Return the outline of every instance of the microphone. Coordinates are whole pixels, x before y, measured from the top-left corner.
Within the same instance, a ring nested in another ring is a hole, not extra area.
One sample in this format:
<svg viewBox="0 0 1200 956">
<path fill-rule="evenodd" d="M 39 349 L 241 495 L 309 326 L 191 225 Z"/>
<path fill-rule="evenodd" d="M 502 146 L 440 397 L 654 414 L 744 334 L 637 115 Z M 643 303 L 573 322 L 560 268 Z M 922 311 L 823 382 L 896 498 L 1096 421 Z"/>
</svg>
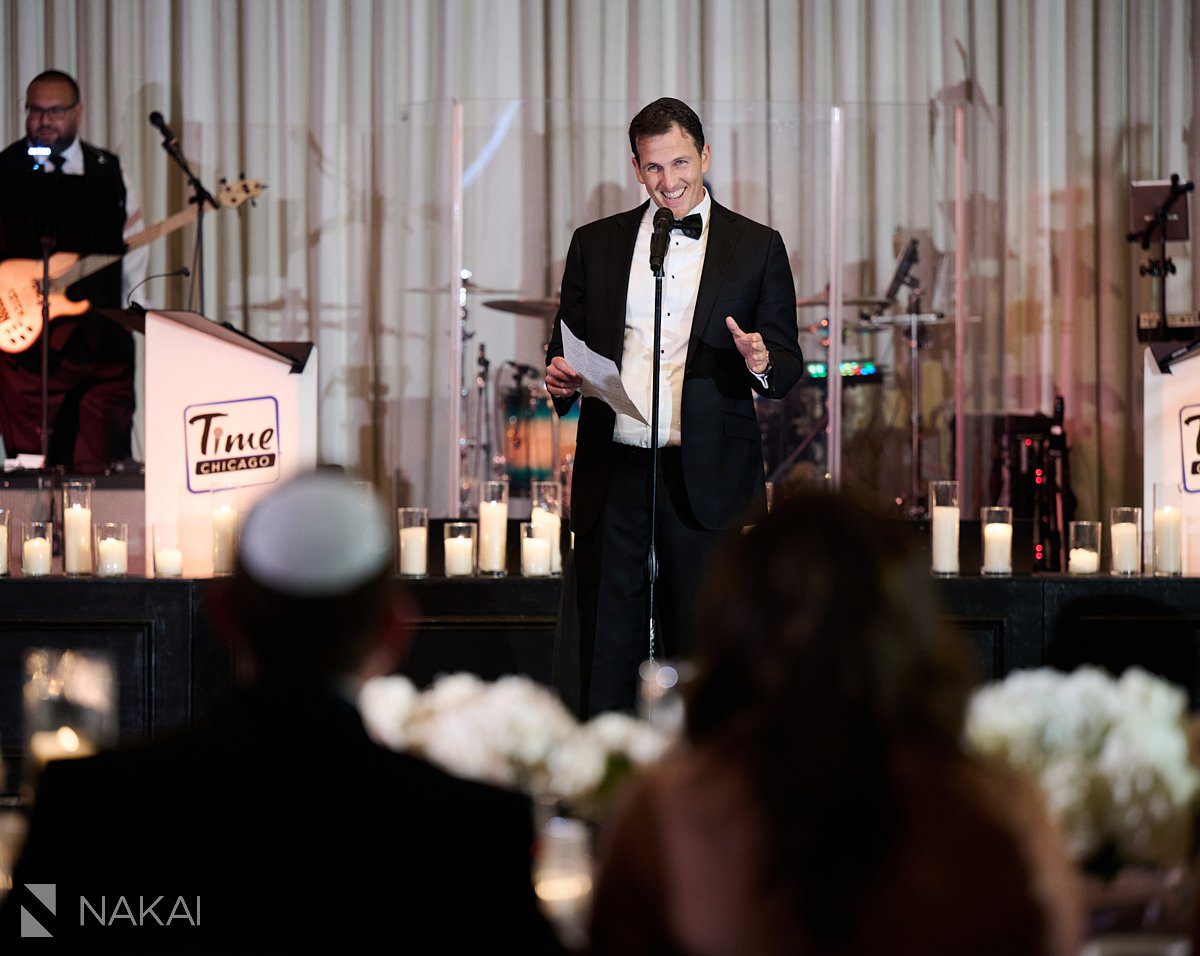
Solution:
<svg viewBox="0 0 1200 956">
<path fill-rule="evenodd" d="M 178 139 L 167 124 L 162 114 L 158 111 L 154 111 L 149 114 L 149 122 L 163 134 L 165 144 L 169 147 L 177 145 Z"/>
<path fill-rule="evenodd" d="M 134 292 L 143 285 L 154 279 L 159 278 L 190 277 L 191 273 L 190 268 L 183 266 L 175 270 L 167 272 L 150 275 L 136 284 L 131 288 L 127 298 L 126 308 L 130 308 L 134 303 L 132 297 Z"/>
<path fill-rule="evenodd" d="M 659 208 L 653 218 L 653 232 L 650 245 L 649 263 L 652 273 L 657 276 L 663 274 L 665 256 L 668 248 L 670 231 L 676 223 L 672 212 L 665 208 Z"/>
</svg>

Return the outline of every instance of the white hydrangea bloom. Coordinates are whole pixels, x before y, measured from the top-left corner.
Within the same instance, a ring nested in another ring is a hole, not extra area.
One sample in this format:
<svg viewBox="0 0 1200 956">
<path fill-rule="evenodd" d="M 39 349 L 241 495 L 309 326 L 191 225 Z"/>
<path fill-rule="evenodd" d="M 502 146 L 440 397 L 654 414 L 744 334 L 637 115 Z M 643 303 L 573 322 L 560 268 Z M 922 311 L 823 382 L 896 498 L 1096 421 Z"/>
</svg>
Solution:
<svg viewBox="0 0 1200 956">
<path fill-rule="evenodd" d="M 418 692 L 408 677 L 394 676 L 373 678 L 365 683 L 360 692 L 358 704 L 364 723 L 370 735 L 384 746 L 398 750 L 403 749 L 408 745 L 407 724 L 417 700 Z"/>
<path fill-rule="evenodd" d="M 1131 668 L 1115 681 L 1097 668 L 1083 667 L 1068 676 L 1051 670 L 1016 672 L 1003 681 L 975 692 L 968 711 L 966 741 L 977 752 L 997 756 L 1038 778 L 1052 812 L 1065 831 L 1072 856 L 1081 863 L 1111 844 L 1124 862 L 1170 865 L 1183 860 L 1189 845 L 1192 814 L 1200 784 L 1200 776 L 1190 762 L 1185 727 L 1187 702 L 1185 692 L 1138 668 Z"/>
</svg>

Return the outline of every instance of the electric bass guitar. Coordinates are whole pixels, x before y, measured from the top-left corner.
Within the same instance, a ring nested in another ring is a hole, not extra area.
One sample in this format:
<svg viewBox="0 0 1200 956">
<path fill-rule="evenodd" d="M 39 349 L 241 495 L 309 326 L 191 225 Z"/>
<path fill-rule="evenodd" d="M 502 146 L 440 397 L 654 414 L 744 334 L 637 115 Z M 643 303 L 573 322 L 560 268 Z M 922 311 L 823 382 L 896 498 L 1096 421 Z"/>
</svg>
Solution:
<svg viewBox="0 0 1200 956">
<path fill-rule="evenodd" d="M 10 259 L 0 263 L 0 351 L 15 354 L 27 350 L 41 333 L 43 324 L 40 289 L 43 276 L 43 262 L 39 259 Z M 64 293 L 69 286 L 118 261 L 122 255 L 60 252 L 50 256 L 49 311 L 51 319 L 84 313 L 91 307 L 87 300 L 70 300 Z M 129 238 L 125 243 L 127 252 L 148 244 L 194 221 L 199 209 L 193 205 Z M 222 183 L 215 198 L 219 208 L 236 207 L 261 195 L 265 187 L 259 181 L 243 180 L 233 183 Z"/>
</svg>

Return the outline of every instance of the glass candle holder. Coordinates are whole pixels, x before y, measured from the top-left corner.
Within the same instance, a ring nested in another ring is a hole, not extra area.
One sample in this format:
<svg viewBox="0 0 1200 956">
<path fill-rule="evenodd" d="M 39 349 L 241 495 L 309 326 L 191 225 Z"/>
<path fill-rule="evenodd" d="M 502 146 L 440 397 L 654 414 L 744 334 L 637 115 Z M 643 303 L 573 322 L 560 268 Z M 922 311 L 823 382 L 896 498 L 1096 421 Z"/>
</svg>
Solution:
<svg viewBox="0 0 1200 956">
<path fill-rule="evenodd" d="M 1173 483 L 1155 483 L 1153 489 L 1154 512 L 1153 517 L 1153 566 L 1155 576 L 1178 576 L 1182 574 L 1182 514 L 1181 493 L 1178 485 Z"/>
<path fill-rule="evenodd" d="M 959 572 L 959 527 L 960 523 L 959 500 L 959 486 L 957 481 L 932 481 L 930 485 L 929 501 L 931 520 L 932 554 L 932 572 L 939 575 L 953 575 Z"/>
<path fill-rule="evenodd" d="M 536 526 L 531 522 L 522 522 L 520 528 L 521 574 L 526 577 L 540 577 L 549 576 L 551 572 L 551 549 L 549 541 L 538 535 Z"/>
<path fill-rule="evenodd" d="M 1119 506 L 1110 508 L 1111 574 L 1116 575 L 1139 575 L 1141 570 L 1142 550 L 1141 530 L 1142 522 L 1142 509 L 1138 507 L 1129 507 Z"/>
<path fill-rule="evenodd" d="M 116 685 L 112 664 L 105 655 L 91 651 L 34 648 L 25 653 L 25 681 L 23 694 L 25 743 L 29 761 L 26 767 L 25 784 L 30 788 L 47 761 L 86 756 L 115 742 L 117 722 Z"/>
<path fill-rule="evenodd" d="M 981 508 L 980 516 L 983 541 L 983 558 L 981 572 L 986 575 L 1012 575 L 1012 541 L 1013 535 L 1012 508 L 1005 506 L 990 506 Z"/>
<path fill-rule="evenodd" d="M 483 575 L 497 577 L 504 576 L 506 572 L 507 525 L 509 492 L 508 479 L 484 481 L 480 486 L 479 525 L 479 550 L 478 554 L 479 572 Z"/>
<path fill-rule="evenodd" d="M 538 537 L 547 541 L 550 547 L 550 574 L 561 574 L 562 568 L 561 540 L 562 534 L 562 513 L 561 488 L 556 481 L 533 481 L 531 487 L 532 508 L 531 513 L 531 522 Z"/>
<path fill-rule="evenodd" d="M 10 534 L 11 522 L 11 509 L 0 507 L 0 575 L 8 575 L 9 569 Z"/>
<path fill-rule="evenodd" d="M 25 577 L 45 576 L 51 574 L 52 558 L 53 524 L 48 521 L 25 521 L 22 530 L 22 572 Z"/>
<path fill-rule="evenodd" d="M 572 952 L 584 952 L 588 940 L 587 927 L 592 905 L 592 873 L 591 834 L 586 824 L 578 820 L 553 816 L 541 826 L 532 868 L 532 880 L 539 907 L 553 927 L 558 938 Z"/>
<path fill-rule="evenodd" d="M 107 522 L 95 524 L 95 537 L 96 575 L 102 577 L 115 577 L 127 575 L 128 570 L 128 528 L 126 523 Z"/>
<path fill-rule="evenodd" d="M 93 569 L 92 556 L 93 527 L 92 514 L 92 493 L 95 481 L 88 479 L 65 482 L 62 487 L 63 499 L 62 527 L 63 533 L 63 573 L 74 576 L 90 575 Z"/>
<path fill-rule="evenodd" d="M 447 577 L 459 577 L 470 576 L 475 573 L 475 524 L 471 522 L 447 522 L 444 526 L 444 572 Z"/>
<path fill-rule="evenodd" d="M 645 660 L 639 666 L 639 715 L 653 726 L 669 735 L 674 736 L 683 732 L 686 713 L 685 690 L 695 675 L 695 663 L 685 660 Z"/>
<path fill-rule="evenodd" d="M 214 488 L 211 493 L 212 499 L 212 520 L 213 574 L 219 576 L 233 574 L 236 564 L 236 549 L 239 518 L 237 487 Z"/>
<path fill-rule="evenodd" d="M 153 525 L 153 570 L 155 578 L 179 578 L 183 575 L 184 557 L 180 527 L 177 522 L 160 522 Z"/>
<path fill-rule="evenodd" d="M 428 567 L 428 512 L 427 508 L 409 507 L 401 507 L 397 513 L 400 573 L 404 578 L 422 578 L 426 576 Z"/>
<path fill-rule="evenodd" d="M 1071 521 L 1069 527 L 1068 573 L 1074 575 L 1088 575 L 1097 573 L 1100 568 L 1100 552 L 1102 529 L 1102 522 L 1086 521 Z"/>
</svg>

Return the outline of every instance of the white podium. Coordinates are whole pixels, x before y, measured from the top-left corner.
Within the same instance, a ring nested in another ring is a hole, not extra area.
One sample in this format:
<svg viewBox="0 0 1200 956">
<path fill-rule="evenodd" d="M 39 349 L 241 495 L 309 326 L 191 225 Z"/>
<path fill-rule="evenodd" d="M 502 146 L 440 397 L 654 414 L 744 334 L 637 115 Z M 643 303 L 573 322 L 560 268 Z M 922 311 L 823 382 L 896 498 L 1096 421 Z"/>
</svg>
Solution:
<svg viewBox="0 0 1200 956">
<path fill-rule="evenodd" d="M 317 355 L 311 343 L 265 343 L 192 312 L 149 311 L 145 316 L 145 517 L 148 575 L 153 567 L 153 527 L 159 523 L 178 523 L 185 577 L 205 577 L 214 573 L 214 502 L 227 505 L 243 517 L 257 498 L 289 475 L 317 465 Z"/>
<path fill-rule="evenodd" d="M 1183 573 L 1189 575 L 1200 575 L 1200 351 L 1172 365 L 1166 372 L 1160 370 L 1155 351 L 1164 349 L 1163 345 L 1154 345 L 1144 350 L 1144 494 L 1143 517 L 1146 569 L 1152 568 L 1153 542 L 1153 487 L 1156 482 L 1178 483 L 1182 491 Z"/>
</svg>

